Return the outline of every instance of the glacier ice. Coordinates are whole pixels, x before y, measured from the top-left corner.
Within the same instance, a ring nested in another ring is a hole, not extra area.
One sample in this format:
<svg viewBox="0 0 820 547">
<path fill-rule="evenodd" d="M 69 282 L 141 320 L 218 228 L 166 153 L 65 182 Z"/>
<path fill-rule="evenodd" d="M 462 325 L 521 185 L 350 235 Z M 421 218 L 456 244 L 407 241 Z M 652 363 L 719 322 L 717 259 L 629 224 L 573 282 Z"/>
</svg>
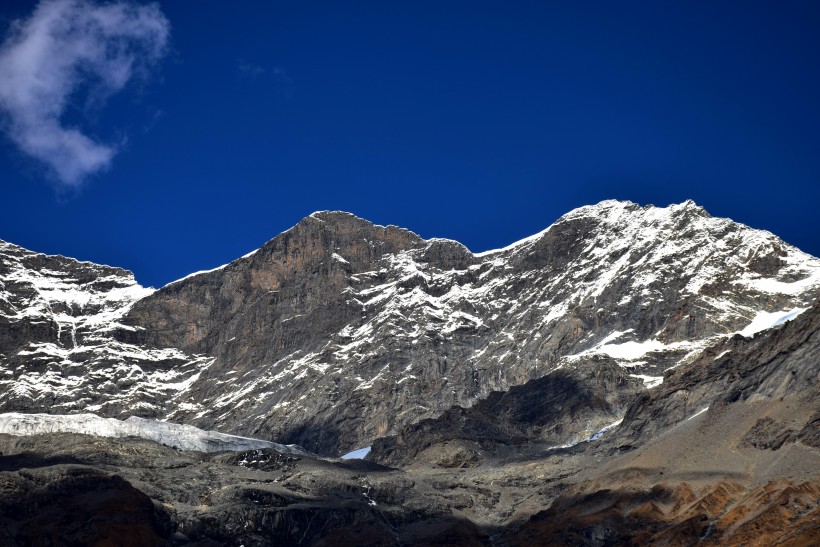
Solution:
<svg viewBox="0 0 820 547">
<path fill-rule="evenodd" d="M 90 413 L 69 415 L 27 414 L 13 412 L 0 414 L 0 433 L 20 436 L 55 433 L 74 433 L 113 438 L 136 437 L 149 440 L 178 449 L 205 452 L 238 451 L 266 448 L 270 448 L 282 453 L 297 455 L 309 455 L 296 445 L 283 445 L 260 439 L 256 439 L 203 430 L 189 425 L 184 425 L 137 417 L 131 417 L 124 421 L 112 418 L 103 418 Z"/>
</svg>

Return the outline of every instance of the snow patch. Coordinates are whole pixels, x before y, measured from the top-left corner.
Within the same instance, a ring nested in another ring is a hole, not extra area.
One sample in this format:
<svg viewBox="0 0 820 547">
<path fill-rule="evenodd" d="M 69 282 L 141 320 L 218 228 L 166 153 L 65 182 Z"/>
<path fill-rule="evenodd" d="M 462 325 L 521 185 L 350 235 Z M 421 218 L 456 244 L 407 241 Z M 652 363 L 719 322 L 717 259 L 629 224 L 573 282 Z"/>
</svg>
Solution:
<svg viewBox="0 0 820 547">
<path fill-rule="evenodd" d="M 707 411 L 709 408 L 708 406 L 697 412 L 688 418 L 687 417 L 687 421 L 691 420 Z"/>
<path fill-rule="evenodd" d="M 616 427 L 622 423 L 623 419 L 620 419 L 604 427 L 597 432 L 592 436 L 581 442 L 591 442 L 599 439 L 608 431 Z"/>
<path fill-rule="evenodd" d="M 630 374 L 631 377 L 639 378 L 643 381 L 646 388 L 649 389 L 653 388 L 659 385 L 663 382 L 663 376 L 654 376 L 635 374 Z"/>
<path fill-rule="evenodd" d="M 537 241 L 548 232 L 551 227 L 549 227 L 540 232 L 517 241 L 505 247 L 497 249 L 489 250 L 472 254 L 476 257 L 484 257 L 512 250 L 527 244 Z"/>
<path fill-rule="evenodd" d="M 738 333 L 745 337 L 752 338 L 755 334 L 782 324 L 791 320 L 807 310 L 809 308 L 793 308 L 795 309 L 774 312 L 759 311 L 748 325 Z"/>
<path fill-rule="evenodd" d="M 172 285 L 189 279 L 198 276 L 219 271 L 227 267 L 231 263 L 225 264 L 212 269 L 198 271 L 187 275 L 183 277 L 169 283 L 165 286 L 167 287 Z"/>
<path fill-rule="evenodd" d="M 364 459 L 368 455 L 371 450 L 371 446 L 367 446 L 347 453 L 339 457 L 343 460 L 358 459 Z"/>
<path fill-rule="evenodd" d="M 597 348 L 597 352 L 605 354 L 613 358 L 631 360 L 637 359 L 650 352 L 659 351 L 663 351 L 669 347 L 658 340 L 651 339 L 642 342 L 630 341 L 619 344 L 607 344 Z"/>
<path fill-rule="evenodd" d="M 587 438 L 579 441 L 571 442 L 562 445 L 551 447 L 547 450 L 552 450 L 568 448 L 584 443 L 591 442 L 595 441 L 599 439 L 610 430 L 616 427 L 622 423 L 623 419 L 622 418 L 614 422 L 605 426 L 594 434 Z"/>
</svg>

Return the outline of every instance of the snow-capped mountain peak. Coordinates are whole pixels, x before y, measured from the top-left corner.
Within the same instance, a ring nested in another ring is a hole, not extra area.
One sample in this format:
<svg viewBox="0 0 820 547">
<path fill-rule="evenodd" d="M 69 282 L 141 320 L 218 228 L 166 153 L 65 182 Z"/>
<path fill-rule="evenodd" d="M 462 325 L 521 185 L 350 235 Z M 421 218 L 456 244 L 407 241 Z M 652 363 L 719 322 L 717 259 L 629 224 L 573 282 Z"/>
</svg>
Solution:
<svg viewBox="0 0 820 547">
<path fill-rule="evenodd" d="M 704 347 L 741 331 L 746 335 L 769 316 L 777 318 L 808 306 L 820 293 L 820 262 L 769 233 L 710 215 L 692 201 L 661 208 L 611 200 L 571 211 L 539 233 L 501 249 L 474 254 L 455 240 L 423 239 L 405 228 L 375 225 L 350 213 L 318 211 L 255 251 L 220 268 L 182 279 L 150 294 L 132 288 L 134 298 L 121 300 L 124 315 L 95 330 L 87 319 L 79 325 L 77 348 L 64 333 L 58 338 L 54 321 L 36 338 L 18 335 L 0 349 L 6 393 L 0 401 L 5 410 L 58 408 L 60 412 L 92 411 L 115 417 L 138 415 L 165 418 L 209 429 L 296 443 L 318 453 L 339 453 L 368 444 L 373 438 L 456 405 L 468 406 L 495 390 L 504 390 L 555 370 L 597 360 L 614 361 L 651 387 L 661 382 L 664 370 L 693 361 Z M 30 325 L 23 316 L 6 316 L 10 325 Z M 7 286 L 14 276 L 0 276 Z"/>
</svg>

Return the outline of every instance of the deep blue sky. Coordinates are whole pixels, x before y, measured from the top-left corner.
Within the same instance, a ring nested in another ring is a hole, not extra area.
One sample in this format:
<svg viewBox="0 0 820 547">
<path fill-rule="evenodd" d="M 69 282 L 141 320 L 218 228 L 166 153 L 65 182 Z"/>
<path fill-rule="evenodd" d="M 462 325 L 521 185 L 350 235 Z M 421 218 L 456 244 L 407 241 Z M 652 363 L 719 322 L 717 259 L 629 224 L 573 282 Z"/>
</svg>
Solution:
<svg viewBox="0 0 820 547">
<path fill-rule="evenodd" d="M 711 212 L 771 231 L 808 252 L 820 256 L 820 4 L 811 0 L 786 2 L 230 2 L 160 2 L 171 25 L 172 50 L 149 79 L 126 88 L 101 109 L 69 113 L 71 123 L 103 141 L 126 141 L 109 171 L 95 175 L 77 192 L 56 191 L 38 164 L 24 157 L 7 138 L 0 141 L 0 238 L 36 250 L 121 266 L 133 270 L 142 284 L 158 286 L 197 270 L 215 267 L 252 250 L 315 210 L 341 208 L 381 224 L 399 224 L 427 237 L 452 237 L 476 252 L 503 246 L 542 229 L 572 208 L 611 197 L 661 205 L 692 198 Z M 0 3 L 0 24 L 4 33 L 11 19 L 29 15 L 37 2 Z"/>
</svg>

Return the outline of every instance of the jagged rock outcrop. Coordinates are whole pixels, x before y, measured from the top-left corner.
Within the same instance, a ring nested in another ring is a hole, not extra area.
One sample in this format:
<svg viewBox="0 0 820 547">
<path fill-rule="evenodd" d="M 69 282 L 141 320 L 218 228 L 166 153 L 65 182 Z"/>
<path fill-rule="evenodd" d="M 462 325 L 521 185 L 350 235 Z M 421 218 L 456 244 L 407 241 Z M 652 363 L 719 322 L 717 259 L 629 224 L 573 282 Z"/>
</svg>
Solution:
<svg viewBox="0 0 820 547">
<path fill-rule="evenodd" d="M 125 272 L 115 275 L 119 287 L 131 286 L 134 293 L 103 309 L 111 315 L 101 324 L 83 319 L 94 307 L 60 306 L 72 294 L 96 294 L 94 283 L 115 274 L 61 257 L 44 257 L 4 244 L 1 293 L 9 304 L 1 317 L 17 335 L 2 344 L 0 411 L 91 412 L 113 417 L 159 417 L 204 428 L 301 445 L 314 452 L 332 454 L 355 448 L 426 418 L 434 418 L 454 405 L 468 407 L 487 396 L 597 355 L 613 358 L 631 374 L 654 386 L 667 368 L 693 361 L 705 347 L 738 330 L 749 334 L 808 306 L 820 292 L 820 262 L 764 232 L 709 215 L 692 201 L 664 208 L 608 201 L 570 212 L 541 233 L 500 250 L 474 254 L 454 240 L 425 240 L 402 228 L 377 226 L 344 212 L 314 213 L 255 252 L 216 270 L 195 274 L 153 292 L 142 291 Z M 37 296 L 32 279 L 62 283 L 60 290 Z M 76 346 L 65 332 L 76 325 Z M 51 260 L 55 264 L 44 268 L 35 262 Z"/>
<path fill-rule="evenodd" d="M 560 369 L 504 392 L 494 392 L 468 409 L 456 406 L 436 418 L 405 425 L 397 435 L 378 439 L 374 443 L 368 459 L 394 467 L 404 467 L 412 464 L 445 467 L 473 467 L 485 462 L 520 454 L 522 449 L 531 455 L 540 446 L 543 453 L 555 447 L 566 448 L 590 438 L 599 430 L 619 420 L 636 395 L 644 390 L 642 381 L 631 376 L 611 359 L 597 357 L 578 363 L 571 369 Z"/>
</svg>

